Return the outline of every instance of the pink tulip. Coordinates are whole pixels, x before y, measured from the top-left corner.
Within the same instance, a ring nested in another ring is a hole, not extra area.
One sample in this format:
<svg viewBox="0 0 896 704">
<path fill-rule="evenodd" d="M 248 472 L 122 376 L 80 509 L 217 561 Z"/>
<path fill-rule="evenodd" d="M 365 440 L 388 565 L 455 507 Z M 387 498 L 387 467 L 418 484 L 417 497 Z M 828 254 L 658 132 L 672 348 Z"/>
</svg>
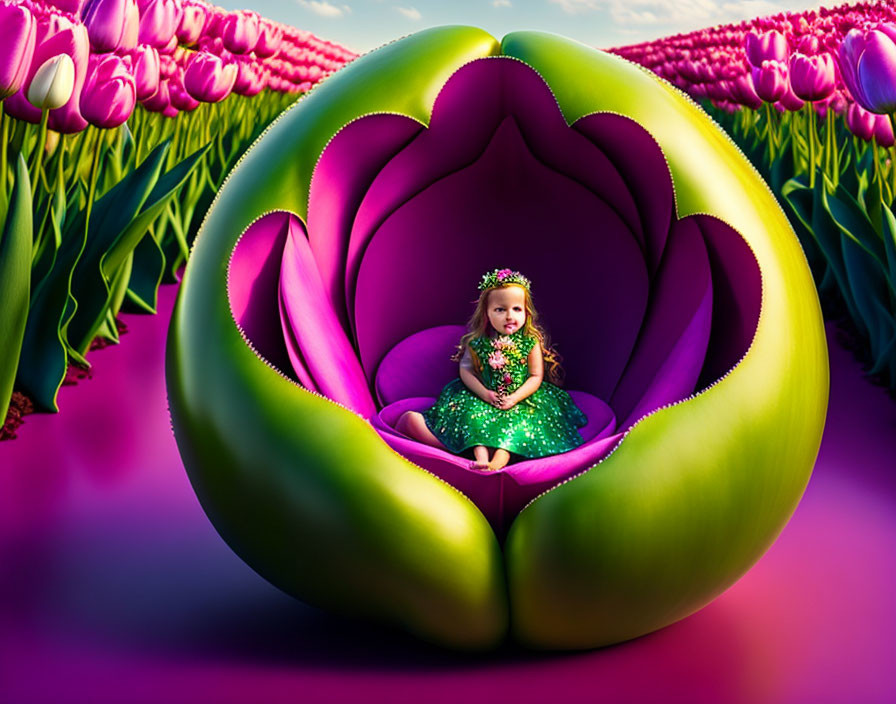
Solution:
<svg viewBox="0 0 896 704">
<path fill-rule="evenodd" d="M 4 39 L 0 46 L 0 100 L 18 92 L 23 86 L 31 65 L 35 49 L 37 21 L 26 6 L 0 4 L 0 24 L 3 28 Z"/>
<path fill-rule="evenodd" d="M 273 23 L 263 19 L 260 25 L 260 30 L 259 39 L 254 49 L 254 51 L 259 58 L 269 58 L 275 56 L 279 51 L 283 41 L 283 31 Z"/>
<path fill-rule="evenodd" d="M 37 17 L 36 39 L 34 53 L 23 88 L 5 100 L 4 109 L 16 118 L 38 124 L 42 112 L 29 103 L 25 94 L 26 90 L 38 68 L 52 57 L 64 53 L 70 56 L 74 65 L 74 82 L 72 96 L 65 105 L 49 112 L 49 128 L 62 133 L 73 133 L 83 130 L 87 125 L 79 110 L 80 93 L 85 80 L 89 51 L 89 41 L 86 29 L 83 24 L 76 24 L 68 17 L 54 10 Z"/>
<path fill-rule="evenodd" d="M 784 93 L 776 104 L 776 107 L 780 106 L 783 111 L 789 111 L 794 112 L 799 110 L 804 106 L 805 102 L 795 95 L 788 80 L 785 92 Z"/>
<path fill-rule="evenodd" d="M 263 89 L 264 84 L 260 77 L 260 73 L 254 62 L 250 59 L 240 57 L 236 63 L 238 70 L 237 77 L 233 86 L 233 92 L 239 95 L 250 96 L 255 95 Z"/>
<path fill-rule="evenodd" d="M 820 44 L 819 39 L 814 35 L 809 34 L 801 37 L 797 45 L 797 52 L 810 56 L 819 53 Z"/>
<path fill-rule="evenodd" d="M 748 72 L 737 77 L 730 82 L 730 91 L 732 96 L 736 102 L 754 109 L 758 109 L 762 104 L 762 99 L 757 95 L 751 76 Z"/>
<path fill-rule="evenodd" d="M 160 70 L 160 56 L 156 48 L 146 45 L 141 45 L 128 54 L 132 61 L 136 87 L 136 96 L 138 101 L 143 101 L 151 97 L 157 92 L 161 75 Z"/>
<path fill-rule="evenodd" d="M 136 0 L 87 0 L 82 15 L 84 25 L 86 26 L 92 49 L 96 52 L 110 52 L 122 49 L 132 49 L 136 46 L 139 27 L 139 12 Z"/>
<path fill-rule="evenodd" d="M 247 10 L 231 12 L 225 19 L 223 23 L 221 37 L 226 48 L 235 54 L 245 54 L 253 50 L 258 42 L 261 30 L 259 14 Z"/>
<path fill-rule="evenodd" d="M 786 37 L 776 30 L 771 30 L 759 36 L 752 32 L 746 35 L 746 54 L 749 62 L 755 67 L 761 67 L 763 61 L 772 60 L 786 62 L 789 55 L 789 49 Z"/>
<path fill-rule="evenodd" d="M 830 54 L 824 53 L 813 56 L 807 56 L 797 52 L 790 58 L 790 80 L 793 91 L 799 98 L 808 101 L 822 100 L 832 93 L 836 84 L 836 76 L 833 59 Z"/>
<path fill-rule="evenodd" d="M 189 46 L 195 45 L 202 34 L 208 20 L 208 10 L 207 6 L 195 0 L 185 0 L 183 4 L 183 13 L 180 24 L 177 30 L 176 35 L 181 44 Z"/>
<path fill-rule="evenodd" d="M 781 99 L 787 91 L 788 85 L 788 68 L 786 63 L 774 60 L 766 60 L 762 62 L 761 67 L 752 69 L 752 77 L 757 95 L 765 102 L 774 103 Z"/>
<path fill-rule="evenodd" d="M 171 104 L 180 111 L 188 112 L 196 109 L 201 103 L 192 97 L 185 89 L 183 85 L 183 74 L 179 71 L 169 82 L 169 91 Z"/>
<path fill-rule="evenodd" d="M 169 84 L 168 79 L 162 79 L 159 83 L 158 90 L 150 97 L 140 102 L 144 107 L 151 112 L 162 113 L 169 107 L 171 103 L 170 99 Z"/>
<path fill-rule="evenodd" d="M 865 110 L 857 103 L 852 103 L 847 110 L 847 126 L 854 135 L 865 141 L 870 141 L 873 135 L 875 118 L 874 114 Z"/>
<path fill-rule="evenodd" d="M 81 95 L 80 106 L 82 114 L 86 120 L 97 127 L 106 128 L 114 128 L 124 123 L 131 115 L 136 104 L 136 83 L 129 66 L 130 60 L 114 54 L 92 55 L 89 61 L 87 76 Z"/>
<path fill-rule="evenodd" d="M 219 102 L 229 95 L 235 82 L 238 70 L 235 64 L 225 64 L 221 58 L 206 52 L 198 52 L 193 58 L 188 65 L 184 73 L 184 85 L 188 93 L 194 98 L 203 102 Z"/>
<path fill-rule="evenodd" d="M 182 12 L 181 0 L 138 0 L 140 15 L 139 42 L 143 44 L 148 44 L 157 48 L 162 49 L 172 41 L 180 24 Z"/>
</svg>

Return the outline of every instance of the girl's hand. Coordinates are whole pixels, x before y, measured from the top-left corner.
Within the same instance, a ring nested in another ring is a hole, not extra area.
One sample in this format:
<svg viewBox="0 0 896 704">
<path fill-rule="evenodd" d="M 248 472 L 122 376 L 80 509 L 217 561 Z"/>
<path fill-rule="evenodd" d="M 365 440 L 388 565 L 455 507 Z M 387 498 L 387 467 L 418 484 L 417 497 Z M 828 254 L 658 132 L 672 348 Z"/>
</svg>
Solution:
<svg viewBox="0 0 896 704">
<path fill-rule="evenodd" d="M 518 399 L 516 395 L 512 393 L 500 399 L 500 403 L 498 407 L 503 410 L 507 410 L 511 408 L 518 403 Z"/>
<path fill-rule="evenodd" d="M 491 390 L 487 390 L 485 396 L 483 400 L 490 405 L 500 408 L 502 407 L 501 404 L 502 400 L 499 394 L 495 391 Z"/>
</svg>

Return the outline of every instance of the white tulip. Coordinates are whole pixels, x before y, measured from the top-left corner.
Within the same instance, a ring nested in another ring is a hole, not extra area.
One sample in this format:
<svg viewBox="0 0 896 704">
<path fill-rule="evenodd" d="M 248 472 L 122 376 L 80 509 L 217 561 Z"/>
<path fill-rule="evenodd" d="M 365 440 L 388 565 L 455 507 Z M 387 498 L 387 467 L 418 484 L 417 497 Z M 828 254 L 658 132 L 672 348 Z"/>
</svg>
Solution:
<svg viewBox="0 0 896 704">
<path fill-rule="evenodd" d="M 67 54 L 60 54 L 50 58 L 42 64 L 36 72 L 28 88 L 26 96 L 30 103 L 41 110 L 59 108 L 66 104 L 72 96 L 74 85 L 74 64 L 72 58 Z"/>
</svg>

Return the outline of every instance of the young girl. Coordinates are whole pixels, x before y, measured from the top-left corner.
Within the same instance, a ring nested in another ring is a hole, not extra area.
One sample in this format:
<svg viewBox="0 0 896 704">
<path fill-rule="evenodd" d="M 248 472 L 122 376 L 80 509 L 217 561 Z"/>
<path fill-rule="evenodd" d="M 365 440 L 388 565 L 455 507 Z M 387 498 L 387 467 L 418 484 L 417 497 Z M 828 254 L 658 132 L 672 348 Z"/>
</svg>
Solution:
<svg viewBox="0 0 896 704">
<path fill-rule="evenodd" d="M 479 285 L 480 297 L 456 356 L 460 363 L 459 377 L 445 386 L 435 404 L 423 413 L 408 411 L 398 420 L 398 430 L 422 442 L 458 454 L 472 446 L 475 459 L 471 468 L 497 470 L 509 463 L 511 453 L 530 458 L 562 453 L 582 444 L 583 439 L 577 430 L 588 421 L 566 392 L 558 387 L 560 372 L 558 361 L 539 326 L 531 297 L 529 280 L 519 273 L 508 269 L 497 269 L 484 275 Z M 548 381 L 544 381 L 545 361 L 548 365 Z"/>
</svg>

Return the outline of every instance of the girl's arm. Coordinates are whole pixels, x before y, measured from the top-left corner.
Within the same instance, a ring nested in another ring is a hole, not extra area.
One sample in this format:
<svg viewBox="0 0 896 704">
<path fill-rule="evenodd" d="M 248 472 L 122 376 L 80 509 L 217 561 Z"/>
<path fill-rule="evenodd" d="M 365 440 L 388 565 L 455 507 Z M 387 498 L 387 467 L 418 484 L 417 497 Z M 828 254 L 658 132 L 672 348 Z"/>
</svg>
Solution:
<svg viewBox="0 0 896 704">
<path fill-rule="evenodd" d="M 543 355 L 540 343 L 536 343 L 530 352 L 527 359 L 528 364 L 529 376 L 525 382 L 516 390 L 504 398 L 504 403 L 500 407 L 507 410 L 536 392 L 543 382 L 544 370 Z"/>
<path fill-rule="evenodd" d="M 460 367 L 459 374 L 460 378 L 467 388 L 474 394 L 487 403 L 494 405 L 498 405 L 498 396 L 496 392 L 489 389 L 482 383 L 475 370 L 471 352 L 468 345 L 460 361 Z"/>
</svg>

